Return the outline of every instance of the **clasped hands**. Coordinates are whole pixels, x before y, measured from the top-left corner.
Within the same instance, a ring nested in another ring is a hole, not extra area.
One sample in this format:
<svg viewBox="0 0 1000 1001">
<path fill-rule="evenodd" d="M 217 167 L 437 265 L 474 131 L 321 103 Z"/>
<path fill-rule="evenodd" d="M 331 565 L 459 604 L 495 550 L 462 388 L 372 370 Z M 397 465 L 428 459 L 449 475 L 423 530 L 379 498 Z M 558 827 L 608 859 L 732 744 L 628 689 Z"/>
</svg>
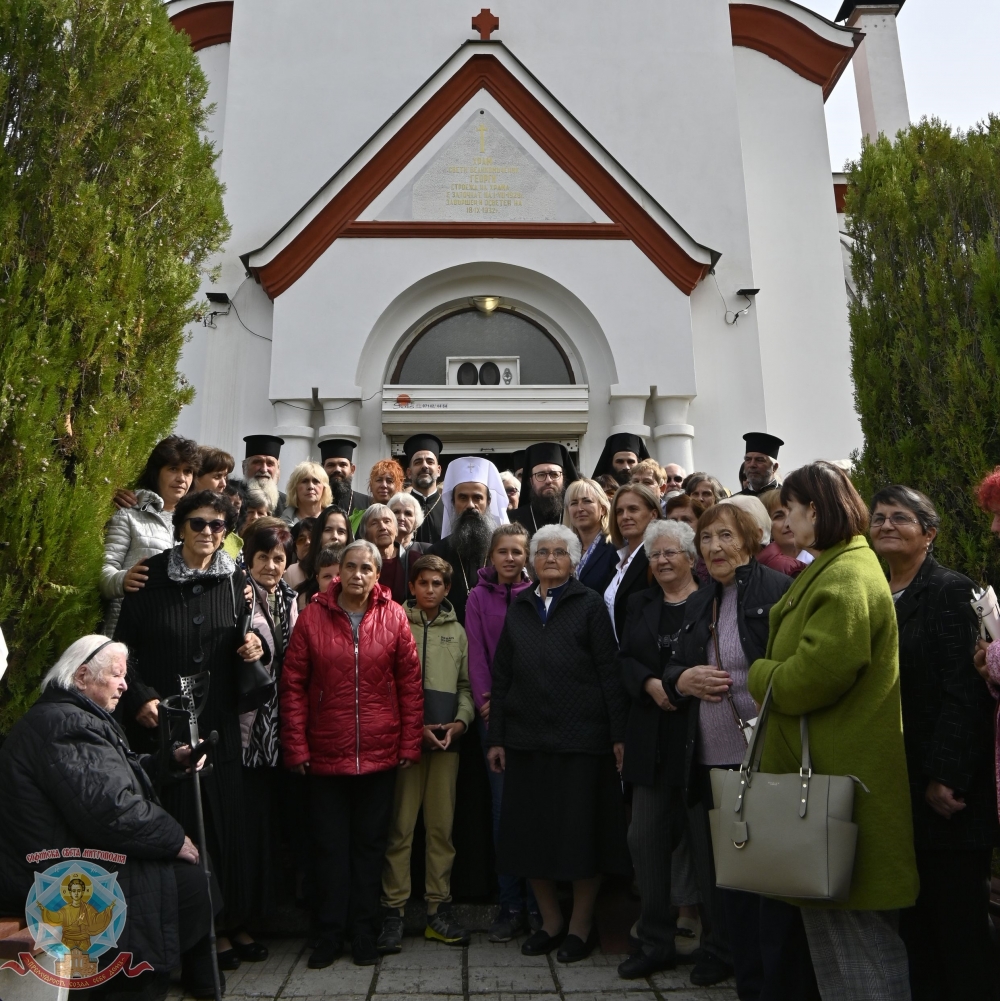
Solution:
<svg viewBox="0 0 1000 1001">
<path fill-rule="evenodd" d="M 449 724 L 443 724 L 423 727 L 422 741 L 424 750 L 437 751 L 447 750 L 451 744 L 453 739 L 460 737 L 466 730 L 466 724 L 461 721 L 455 721 Z"/>
</svg>

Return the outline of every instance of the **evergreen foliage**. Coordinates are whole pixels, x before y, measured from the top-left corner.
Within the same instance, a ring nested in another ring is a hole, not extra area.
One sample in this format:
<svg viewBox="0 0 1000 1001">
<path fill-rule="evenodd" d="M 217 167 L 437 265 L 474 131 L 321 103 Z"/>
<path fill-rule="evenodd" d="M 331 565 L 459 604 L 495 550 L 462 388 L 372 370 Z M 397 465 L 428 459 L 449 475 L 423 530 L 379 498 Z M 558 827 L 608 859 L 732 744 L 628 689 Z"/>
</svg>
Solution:
<svg viewBox="0 0 1000 1001">
<path fill-rule="evenodd" d="M 190 393 L 175 370 L 206 260 L 227 236 L 220 184 L 213 170 L 215 151 L 203 135 L 207 84 L 186 36 L 173 30 L 159 0 L 0 0 L 0 470 L 0 602 L 0 618 L 12 658 L 0 695 L 0 730 L 5 730 L 34 699 L 40 675 L 71 640 L 96 628 L 101 614 L 97 585 L 113 488 L 133 481 L 154 443 L 170 429 Z"/>
<path fill-rule="evenodd" d="M 926 493 L 936 505 L 943 521 L 935 548 L 941 561 L 979 581 L 1000 582 L 1000 559 L 989 532 L 990 519 L 975 504 L 974 491 L 982 476 L 1000 462 L 1000 147 L 1000 118 L 995 117 L 967 134 L 952 131 L 937 120 L 925 120 L 901 134 L 894 144 L 883 138 L 864 147 L 860 161 L 852 165 L 846 208 L 854 241 L 852 264 L 859 299 L 851 308 L 853 375 L 865 444 L 857 463 L 856 479 L 863 496 L 891 482 L 905 483 Z"/>
</svg>

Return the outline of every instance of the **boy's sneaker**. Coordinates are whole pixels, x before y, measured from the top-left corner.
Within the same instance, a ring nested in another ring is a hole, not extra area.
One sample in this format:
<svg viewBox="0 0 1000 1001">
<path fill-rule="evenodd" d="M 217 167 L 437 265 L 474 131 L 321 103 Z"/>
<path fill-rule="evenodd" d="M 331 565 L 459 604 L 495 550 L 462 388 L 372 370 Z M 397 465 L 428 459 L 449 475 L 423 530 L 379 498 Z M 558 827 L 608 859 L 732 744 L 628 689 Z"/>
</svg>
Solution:
<svg viewBox="0 0 1000 1001">
<path fill-rule="evenodd" d="M 512 912 L 506 908 L 501 908 L 496 918 L 489 928 L 488 939 L 491 943 L 506 943 L 527 931 L 526 919 L 523 912 Z"/>
<path fill-rule="evenodd" d="M 434 915 L 428 915 L 424 934 L 426 939 L 436 941 L 455 946 L 464 946 L 470 944 L 470 934 L 453 918 L 450 908 L 441 907 Z"/>
<path fill-rule="evenodd" d="M 401 953 L 404 930 L 404 922 L 402 917 L 397 914 L 390 914 L 384 918 L 380 934 L 377 940 L 377 949 L 380 955 Z"/>
</svg>

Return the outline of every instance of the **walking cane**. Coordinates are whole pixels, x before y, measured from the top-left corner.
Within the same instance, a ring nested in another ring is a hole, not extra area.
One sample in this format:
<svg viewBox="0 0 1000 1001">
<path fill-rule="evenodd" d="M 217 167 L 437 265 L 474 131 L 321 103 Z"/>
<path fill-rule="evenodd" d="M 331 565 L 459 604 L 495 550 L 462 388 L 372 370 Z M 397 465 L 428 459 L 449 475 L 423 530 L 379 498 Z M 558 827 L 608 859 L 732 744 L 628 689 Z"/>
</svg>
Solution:
<svg viewBox="0 0 1000 1001">
<path fill-rule="evenodd" d="M 209 937 L 211 964 L 215 1001 L 222 1001 L 221 987 L 216 952 L 215 916 L 211 887 L 211 874 L 208 863 L 207 843 L 200 783 L 200 773 L 197 767 L 199 761 L 218 740 L 218 733 L 213 730 L 205 741 L 200 738 L 198 719 L 206 704 L 210 680 L 209 671 L 189 676 L 179 676 L 180 694 L 160 701 L 159 709 L 161 724 L 161 752 L 171 756 L 176 735 L 186 729 L 187 741 L 191 747 L 190 772 L 193 784 L 196 820 L 199 843 L 199 862 L 204 874 L 209 902 Z"/>
</svg>

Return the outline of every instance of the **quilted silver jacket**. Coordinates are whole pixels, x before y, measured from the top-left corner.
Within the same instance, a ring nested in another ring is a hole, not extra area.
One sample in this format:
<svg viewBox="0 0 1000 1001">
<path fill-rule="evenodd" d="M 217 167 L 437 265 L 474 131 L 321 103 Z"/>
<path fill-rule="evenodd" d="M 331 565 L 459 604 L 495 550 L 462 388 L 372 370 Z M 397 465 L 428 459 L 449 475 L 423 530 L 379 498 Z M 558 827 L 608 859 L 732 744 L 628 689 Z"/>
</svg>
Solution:
<svg viewBox="0 0 1000 1001">
<path fill-rule="evenodd" d="M 163 500 L 157 493 L 140 488 L 136 493 L 138 498 L 136 507 L 117 510 L 106 527 L 105 552 L 100 581 L 100 592 L 106 603 L 104 629 L 106 635 L 113 636 L 124 592 L 123 582 L 126 572 L 136 563 L 171 548 L 175 543 L 173 532 L 173 514 L 163 511 Z"/>
</svg>

